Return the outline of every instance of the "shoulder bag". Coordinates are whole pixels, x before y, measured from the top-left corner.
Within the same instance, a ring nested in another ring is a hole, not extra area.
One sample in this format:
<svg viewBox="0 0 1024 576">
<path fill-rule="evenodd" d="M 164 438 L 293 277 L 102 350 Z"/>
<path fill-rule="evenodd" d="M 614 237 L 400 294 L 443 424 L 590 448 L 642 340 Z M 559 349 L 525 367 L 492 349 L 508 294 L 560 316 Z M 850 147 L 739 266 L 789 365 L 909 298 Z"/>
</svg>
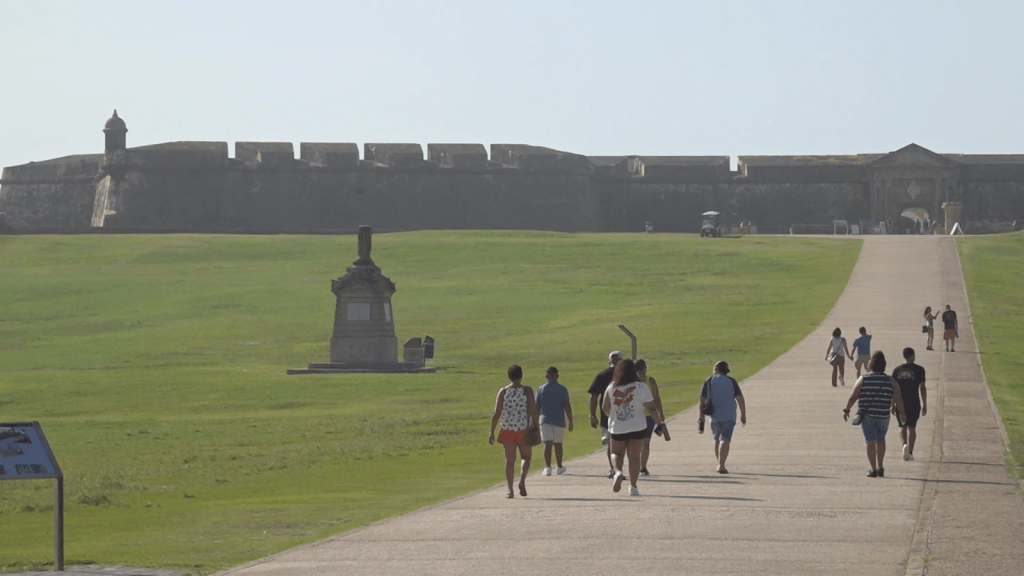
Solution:
<svg viewBox="0 0 1024 576">
<path fill-rule="evenodd" d="M 532 426 L 527 429 L 524 439 L 525 444 L 532 447 L 541 444 L 542 441 L 540 436 L 539 427 L 530 425 Z"/>
</svg>

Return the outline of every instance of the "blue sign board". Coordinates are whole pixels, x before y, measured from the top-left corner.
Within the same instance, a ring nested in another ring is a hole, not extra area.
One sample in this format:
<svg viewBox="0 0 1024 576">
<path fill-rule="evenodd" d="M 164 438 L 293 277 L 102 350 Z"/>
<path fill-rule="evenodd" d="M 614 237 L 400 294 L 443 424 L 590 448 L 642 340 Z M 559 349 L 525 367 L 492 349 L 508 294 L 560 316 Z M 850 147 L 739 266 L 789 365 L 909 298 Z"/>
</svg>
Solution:
<svg viewBox="0 0 1024 576">
<path fill-rule="evenodd" d="M 62 473 L 38 422 L 27 423 L 0 423 L 0 480 L 63 478 Z"/>
</svg>

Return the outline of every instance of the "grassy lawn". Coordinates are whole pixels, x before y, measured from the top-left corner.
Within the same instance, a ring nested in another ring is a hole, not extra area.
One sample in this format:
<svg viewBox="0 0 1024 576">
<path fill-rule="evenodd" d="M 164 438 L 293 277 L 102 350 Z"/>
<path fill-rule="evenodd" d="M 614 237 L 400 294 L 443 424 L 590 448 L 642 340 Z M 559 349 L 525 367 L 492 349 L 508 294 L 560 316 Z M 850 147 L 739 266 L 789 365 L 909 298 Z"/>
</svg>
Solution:
<svg viewBox="0 0 1024 576">
<path fill-rule="evenodd" d="M 1010 440 L 1010 451 L 1006 462 L 1019 481 L 1022 477 L 1024 458 L 1024 382 L 1020 379 L 1024 371 L 1024 279 L 1024 233 L 960 238 L 957 242 L 966 283 L 976 335 L 986 376 L 994 399 L 999 409 Z"/>
<path fill-rule="evenodd" d="M 618 323 L 634 331 L 671 414 L 691 405 L 714 360 L 728 359 L 737 379 L 749 376 L 815 329 L 842 291 L 860 250 L 860 241 L 815 238 L 753 237 L 706 240 L 695 235 L 445 231 L 375 235 L 373 259 L 398 286 L 393 302 L 398 340 L 429 334 L 437 339 L 436 374 L 286 376 L 285 370 L 328 360 L 334 301 L 329 284 L 357 257 L 355 236 L 0 236 L 0 422 L 40 421 L 66 476 L 66 562 L 163 568 L 209 573 L 503 481 L 501 448 L 486 444 L 493 399 L 511 362 L 524 366 L 526 384 L 542 384 L 545 367 L 556 364 L 570 390 L 580 427 L 566 439 L 568 458 L 599 449 L 596 435 L 586 424 L 587 388 L 611 349 L 630 350 Z M 0 572 L 50 568 L 53 561 L 53 481 L 0 481 Z M 991 380 L 1009 386 L 1020 367 L 1019 336 L 993 357 L 1007 360 L 1005 376 L 985 365 Z M 1020 265 L 998 292 L 1019 293 Z M 1007 322 L 1007 335 L 1019 325 L 1020 298 Z M 962 245 L 968 255 L 984 248 L 972 239 Z M 984 297 L 971 293 L 977 321 Z M 1020 412 L 1013 433 L 1020 439 Z"/>
</svg>

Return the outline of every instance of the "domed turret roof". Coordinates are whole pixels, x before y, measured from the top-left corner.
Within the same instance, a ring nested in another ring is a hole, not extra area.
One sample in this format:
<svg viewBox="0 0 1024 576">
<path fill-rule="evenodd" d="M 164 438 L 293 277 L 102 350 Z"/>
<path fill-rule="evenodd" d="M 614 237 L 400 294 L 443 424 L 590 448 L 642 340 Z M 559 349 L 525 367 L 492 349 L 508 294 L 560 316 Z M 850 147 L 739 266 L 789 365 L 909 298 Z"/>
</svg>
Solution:
<svg viewBox="0 0 1024 576">
<path fill-rule="evenodd" d="M 107 120 L 104 127 L 104 131 L 122 131 L 126 132 L 127 128 L 125 123 L 118 115 L 116 109 L 115 109 L 111 118 Z"/>
</svg>

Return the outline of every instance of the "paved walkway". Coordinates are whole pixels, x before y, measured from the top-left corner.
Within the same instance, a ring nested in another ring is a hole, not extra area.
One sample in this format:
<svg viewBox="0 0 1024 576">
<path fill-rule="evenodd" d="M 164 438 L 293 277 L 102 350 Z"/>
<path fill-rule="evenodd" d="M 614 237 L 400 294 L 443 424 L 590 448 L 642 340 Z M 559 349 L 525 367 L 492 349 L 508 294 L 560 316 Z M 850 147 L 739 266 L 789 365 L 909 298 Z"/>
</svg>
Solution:
<svg viewBox="0 0 1024 576">
<path fill-rule="evenodd" d="M 505 483 L 219 573 L 225 576 L 416 574 L 420 575 L 539 574 L 829 574 L 888 575 L 1021 574 L 1024 563 L 1024 505 L 1006 471 L 1003 456 L 1006 437 L 985 384 L 971 328 L 971 319 L 953 239 L 947 237 L 865 236 L 865 246 L 846 290 L 821 327 L 777 360 L 741 384 L 748 406 L 748 426 L 736 430 L 726 476 L 716 474 L 711 434 L 697 435 L 695 408 L 671 418 L 672 442 L 655 441 L 650 467 L 654 476 L 640 482 L 641 498 L 612 493 L 602 451 L 570 461 L 566 475 L 549 477 L 530 474 L 528 498 L 504 499 Z M 900 362 L 901 348 L 913 345 L 929 375 L 928 415 L 920 420 L 914 462 L 902 462 L 897 428 L 890 428 L 885 479 L 866 478 L 868 466 L 861 431 L 842 421 L 842 411 L 855 379 L 849 361 L 845 387 L 833 388 L 823 354 L 832 329 L 839 325 L 850 342 L 862 324 L 874 334 L 873 349 L 886 351 L 890 369 Z M 961 330 L 956 353 L 943 353 L 940 331 L 934 352 L 925 351 L 921 312 L 926 304 L 938 309 L 949 303 L 959 313 Z M 495 481 L 501 481 L 500 457 L 495 455 Z"/>
<path fill-rule="evenodd" d="M 983 380 L 971 328 L 971 319 L 953 239 L 947 237 L 869 236 L 846 291 L 821 326 L 786 354 L 741 384 L 748 407 L 748 426 L 736 430 L 727 475 L 715 474 L 711 435 L 696 434 L 694 408 L 672 418 L 673 442 L 656 441 L 650 467 L 655 476 L 640 482 L 641 498 L 611 493 L 604 454 L 598 452 L 569 462 L 567 475 L 548 477 L 530 474 L 529 497 L 505 500 L 503 484 L 220 573 L 226 576 L 342 574 L 578 574 L 590 576 L 604 574 L 1020 574 L 1024 563 L 1024 505 L 1005 469 L 1003 455 L 1006 440 Z M 873 348 L 885 351 L 893 367 L 905 345 L 914 346 L 929 375 L 929 413 L 919 423 L 915 461 L 901 461 L 897 431 L 891 429 L 885 479 L 870 479 L 861 431 L 842 421 L 841 414 L 855 377 L 849 372 L 846 387 L 832 388 L 823 354 L 832 329 L 840 325 L 851 342 L 861 324 L 874 334 Z M 960 313 L 961 336 L 956 353 L 925 352 L 920 316 L 924 306 L 943 307 L 948 302 Z M 500 466 L 495 459 L 495 481 L 500 481 Z"/>
</svg>

